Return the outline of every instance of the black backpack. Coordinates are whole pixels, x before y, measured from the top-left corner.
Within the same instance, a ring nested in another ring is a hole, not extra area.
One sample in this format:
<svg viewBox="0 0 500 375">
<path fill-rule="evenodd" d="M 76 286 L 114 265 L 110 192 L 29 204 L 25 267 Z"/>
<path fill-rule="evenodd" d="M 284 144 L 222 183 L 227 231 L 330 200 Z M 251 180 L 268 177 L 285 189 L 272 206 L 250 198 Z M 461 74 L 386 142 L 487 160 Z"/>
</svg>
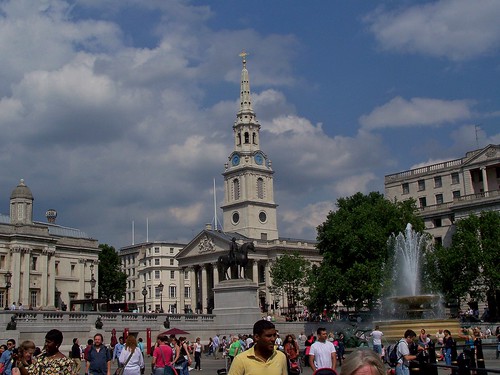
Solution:
<svg viewBox="0 0 500 375">
<path fill-rule="evenodd" d="M 399 359 L 397 353 L 398 346 L 401 341 L 399 341 L 395 344 L 391 345 L 388 346 L 387 351 L 388 355 L 386 356 L 386 360 L 387 364 L 391 367 L 396 367 Z"/>
</svg>

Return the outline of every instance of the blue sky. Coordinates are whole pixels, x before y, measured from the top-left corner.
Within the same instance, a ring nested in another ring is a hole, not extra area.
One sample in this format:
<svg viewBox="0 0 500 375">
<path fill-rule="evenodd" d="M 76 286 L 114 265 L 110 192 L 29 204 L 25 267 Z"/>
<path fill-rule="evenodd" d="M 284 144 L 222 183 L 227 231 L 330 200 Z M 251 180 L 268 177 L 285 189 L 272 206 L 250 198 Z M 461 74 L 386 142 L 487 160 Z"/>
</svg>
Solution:
<svg viewBox="0 0 500 375">
<path fill-rule="evenodd" d="M 131 222 L 135 222 L 135 242 L 146 241 L 146 219 L 149 223 L 149 240 L 186 242 L 213 219 L 212 180 L 216 178 L 218 202 L 222 202 L 222 171 L 232 148 L 232 127 L 237 113 L 242 50 L 247 50 L 253 105 L 261 125 L 261 146 L 273 163 L 280 236 L 314 239 L 316 226 L 323 222 L 338 198 L 359 192 L 383 191 L 384 175 L 432 162 L 462 157 L 469 150 L 500 143 L 500 22 L 500 4 L 497 0 L 379 1 L 223 1 L 125 0 L 37 1 L 0 1 L 0 184 L 0 213 L 9 214 L 9 195 L 22 177 L 35 195 L 35 220 L 44 221 L 44 212 L 51 207 L 59 212 L 57 224 L 81 229 L 100 241 L 118 247 L 132 243 Z"/>
</svg>

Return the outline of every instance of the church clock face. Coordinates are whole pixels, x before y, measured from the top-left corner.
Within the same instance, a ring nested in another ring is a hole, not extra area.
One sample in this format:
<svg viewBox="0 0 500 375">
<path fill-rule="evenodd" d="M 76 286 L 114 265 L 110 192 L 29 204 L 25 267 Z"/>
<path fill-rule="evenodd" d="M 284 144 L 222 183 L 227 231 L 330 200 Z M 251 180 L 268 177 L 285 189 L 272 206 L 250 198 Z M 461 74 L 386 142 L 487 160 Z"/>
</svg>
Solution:
<svg viewBox="0 0 500 375">
<path fill-rule="evenodd" d="M 256 163 L 256 164 L 261 165 L 263 164 L 263 159 L 264 161 L 262 154 L 258 153 L 254 156 L 254 159 Z"/>
<path fill-rule="evenodd" d="M 236 154 L 231 158 L 231 162 L 233 166 L 235 166 L 239 165 L 240 161 L 240 158 L 238 154 Z"/>
</svg>

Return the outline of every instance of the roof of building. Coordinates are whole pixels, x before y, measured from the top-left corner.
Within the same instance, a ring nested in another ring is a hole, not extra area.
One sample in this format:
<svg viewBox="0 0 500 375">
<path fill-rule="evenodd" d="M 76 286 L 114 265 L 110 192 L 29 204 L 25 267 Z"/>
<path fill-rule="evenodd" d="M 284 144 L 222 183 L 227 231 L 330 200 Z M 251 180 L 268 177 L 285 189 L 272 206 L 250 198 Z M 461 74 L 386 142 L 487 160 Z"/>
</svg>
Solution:
<svg viewBox="0 0 500 375">
<path fill-rule="evenodd" d="M 42 225 L 47 227 L 50 235 L 60 237 L 67 237 L 87 239 L 94 239 L 84 232 L 78 229 L 67 227 L 62 226 L 50 223 L 42 222 L 36 222 L 35 220 L 34 225 Z M 9 216 L 0 213 L 0 224 L 11 224 Z"/>
<path fill-rule="evenodd" d="M 21 179 L 19 184 L 17 186 L 12 192 L 10 199 L 21 198 L 29 199 L 33 200 L 33 196 L 31 191 L 28 186 L 26 186 L 23 179 Z"/>
</svg>

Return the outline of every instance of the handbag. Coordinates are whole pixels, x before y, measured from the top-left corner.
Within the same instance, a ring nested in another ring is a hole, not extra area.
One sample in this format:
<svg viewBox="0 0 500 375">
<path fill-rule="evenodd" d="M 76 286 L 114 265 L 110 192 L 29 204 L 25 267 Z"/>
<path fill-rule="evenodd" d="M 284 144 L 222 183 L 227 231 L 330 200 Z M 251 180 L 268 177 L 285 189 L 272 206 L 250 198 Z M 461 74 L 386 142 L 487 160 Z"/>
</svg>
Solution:
<svg viewBox="0 0 500 375">
<path fill-rule="evenodd" d="M 134 353 L 135 352 L 131 352 L 123 366 L 116 369 L 114 375 L 122 375 L 123 372 L 129 361 Z"/>
</svg>

